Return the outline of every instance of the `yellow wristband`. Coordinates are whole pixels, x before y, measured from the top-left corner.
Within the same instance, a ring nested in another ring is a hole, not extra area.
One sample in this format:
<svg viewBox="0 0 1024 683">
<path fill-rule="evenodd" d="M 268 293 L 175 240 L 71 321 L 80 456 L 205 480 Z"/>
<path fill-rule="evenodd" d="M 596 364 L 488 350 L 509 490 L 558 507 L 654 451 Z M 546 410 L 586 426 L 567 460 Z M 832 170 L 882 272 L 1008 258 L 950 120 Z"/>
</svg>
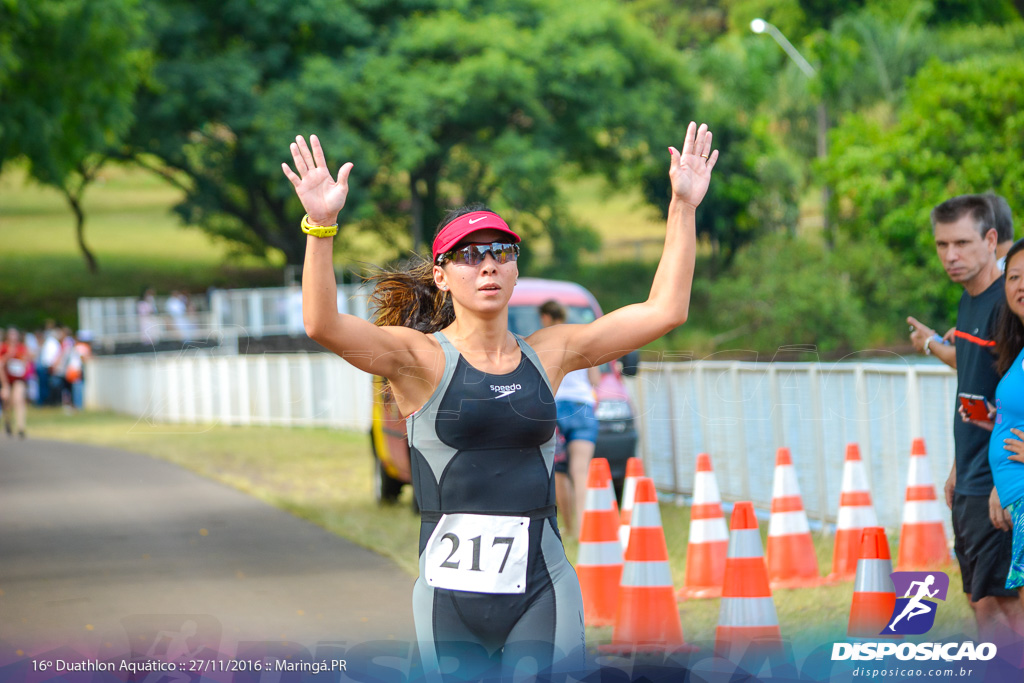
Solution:
<svg viewBox="0 0 1024 683">
<path fill-rule="evenodd" d="M 301 228 L 304 233 L 320 238 L 327 237 L 331 237 L 337 234 L 338 229 L 338 225 L 336 224 L 329 226 L 313 226 L 308 223 L 308 214 L 303 216 L 301 223 Z"/>
</svg>

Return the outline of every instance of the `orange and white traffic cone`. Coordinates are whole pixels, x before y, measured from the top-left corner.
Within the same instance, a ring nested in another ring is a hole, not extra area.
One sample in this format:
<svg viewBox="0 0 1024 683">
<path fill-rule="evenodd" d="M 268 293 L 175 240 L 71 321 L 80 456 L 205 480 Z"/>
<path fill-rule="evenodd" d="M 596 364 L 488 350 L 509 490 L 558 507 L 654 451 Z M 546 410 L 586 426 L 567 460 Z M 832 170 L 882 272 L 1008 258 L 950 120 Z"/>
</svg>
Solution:
<svg viewBox="0 0 1024 683">
<path fill-rule="evenodd" d="M 924 440 L 916 437 L 912 443 L 897 566 L 898 571 L 926 570 L 939 568 L 950 561 L 950 553 L 942 522 L 943 518 L 932 477 L 929 469 Z"/>
<path fill-rule="evenodd" d="M 590 463 L 584 511 L 582 515 L 578 560 L 575 566 L 582 593 L 584 608 L 584 621 L 587 626 L 605 626 L 614 624 L 620 580 L 623 568 L 623 552 L 618 538 L 619 516 L 613 491 L 610 470 L 607 460 L 603 458 L 593 458 Z"/>
<path fill-rule="evenodd" d="M 891 558 L 887 540 L 884 529 L 880 527 L 869 527 L 863 529 L 860 555 L 851 607 L 847 634 L 852 637 L 878 638 L 886 627 L 896 605 L 895 589 L 890 575 L 892 571 Z"/>
<path fill-rule="evenodd" d="M 635 457 L 630 457 L 626 464 L 626 472 L 623 486 L 622 503 L 619 536 L 624 553 L 628 547 L 631 521 L 631 514 L 635 499 L 637 479 L 644 476 L 643 461 Z"/>
<path fill-rule="evenodd" d="M 611 645 L 600 649 L 604 651 L 678 651 L 687 647 L 684 641 L 680 617 L 675 598 L 664 533 L 654 485 L 650 478 L 641 477 L 637 479 L 630 537 L 619 592 L 618 607 Z"/>
<path fill-rule="evenodd" d="M 864 528 L 878 525 L 868 485 L 867 475 L 860 455 L 859 446 L 855 443 L 849 443 L 847 447 L 843 471 L 840 502 L 831 573 L 828 580 L 846 580 L 855 578 L 860 551 L 861 532 Z"/>
<path fill-rule="evenodd" d="M 735 662 L 751 649 L 770 655 L 782 654 L 781 634 L 763 555 L 761 539 L 752 503 L 740 502 L 734 506 L 730 526 L 730 534 L 719 620 L 716 630 L 715 654 Z"/>
<path fill-rule="evenodd" d="M 778 448 L 774 475 L 771 514 L 766 551 L 766 563 L 772 588 L 814 587 L 822 583 L 816 554 L 789 449 Z"/>
<path fill-rule="evenodd" d="M 684 586 L 679 593 L 679 599 L 721 597 L 728 545 L 728 531 L 722 510 L 719 489 L 708 453 L 700 453 L 697 458 L 693 500 L 691 514 Z"/>
</svg>

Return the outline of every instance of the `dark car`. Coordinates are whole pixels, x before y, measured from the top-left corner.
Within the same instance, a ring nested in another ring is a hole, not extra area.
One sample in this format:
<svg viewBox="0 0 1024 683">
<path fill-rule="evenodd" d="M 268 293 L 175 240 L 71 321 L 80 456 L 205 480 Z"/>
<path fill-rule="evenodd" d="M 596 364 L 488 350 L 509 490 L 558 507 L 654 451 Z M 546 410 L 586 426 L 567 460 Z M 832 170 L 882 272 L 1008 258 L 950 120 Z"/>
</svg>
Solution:
<svg viewBox="0 0 1024 683">
<path fill-rule="evenodd" d="M 595 414 L 600 424 L 594 457 L 608 459 L 617 493 L 621 495 L 627 460 L 636 453 L 637 433 L 634 421 L 635 413 L 622 379 L 622 373 L 635 374 L 635 352 L 623 359 L 623 369 L 617 361 L 600 366 L 601 380 L 596 392 Z M 375 400 L 371 433 L 371 441 L 374 457 L 374 480 L 375 496 L 378 502 L 393 502 L 398 498 L 404 485 L 411 482 L 409 452 L 404 420 L 393 403 L 381 390 L 381 378 L 374 378 Z M 589 323 L 603 314 L 594 296 L 582 286 L 570 282 L 531 278 L 520 278 L 509 302 L 509 328 L 518 335 L 528 336 L 541 327 L 539 308 L 544 302 L 554 299 L 566 307 L 568 323 Z"/>
</svg>

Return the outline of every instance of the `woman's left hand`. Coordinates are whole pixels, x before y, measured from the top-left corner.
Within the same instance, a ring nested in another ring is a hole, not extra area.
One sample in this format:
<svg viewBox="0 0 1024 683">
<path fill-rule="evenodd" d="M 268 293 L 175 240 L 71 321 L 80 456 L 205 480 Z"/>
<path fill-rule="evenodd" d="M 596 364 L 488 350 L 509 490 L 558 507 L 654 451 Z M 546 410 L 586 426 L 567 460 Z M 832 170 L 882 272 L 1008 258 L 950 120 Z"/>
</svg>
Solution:
<svg viewBox="0 0 1024 683">
<path fill-rule="evenodd" d="M 669 173 L 673 192 L 673 198 L 695 207 L 703 200 L 708 188 L 712 170 L 718 158 L 718 150 L 711 150 L 712 134 L 705 123 L 698 126 L 691 121 L 686 132 L 686 136 L 681 153 L 673 147 L 669 148 L 671 161 Z"/>
<path fill-rule="evenodd" d="M 995 407 L 988 403 L 989 411 L 989 415 L 987 420 L 978 420 L 970 418 L 962 404 L 957 409 L 963 422 L 977 426 L 990 432 L 994 430 L 995 422 L 997 411 Z"/>
<path fill-rule="evenodd" d="M 1011 428 L 1011 432 L 1018 438 L 1014 439 L 1010 438 L 1004 440 L 1004 449 L 1013 453 L 1013 455 L 1009 455 L 1008 459 L 1024 463 L 1024 431 L 1016 428 Z"/>
<path fill-rule="evenodd" d="M 295 172 L 286 164 L 282 163 L 282 171 L 293 185 L 307 215 L 314 225 L 324 226 L 337 225 L 337 216 L 345 204 L 349 190 L 348 177 L 354 165 L 350 162 L 342 165 L 335 180 L 329 172 L 323 151 L 317 135 L 310 135 L 311 152 L 303 136 L 296 136 L 296 142 L 291 143 L 290 148 L 295 166 Z"/>
</svg>

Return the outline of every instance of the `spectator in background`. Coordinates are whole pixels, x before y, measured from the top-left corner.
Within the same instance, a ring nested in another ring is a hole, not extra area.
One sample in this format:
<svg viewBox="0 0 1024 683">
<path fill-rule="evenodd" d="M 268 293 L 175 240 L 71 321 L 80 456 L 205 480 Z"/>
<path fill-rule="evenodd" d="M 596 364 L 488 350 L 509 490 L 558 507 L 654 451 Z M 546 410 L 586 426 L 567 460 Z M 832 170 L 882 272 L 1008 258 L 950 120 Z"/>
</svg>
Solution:
<svg viewBox="0 0 1024 683">
<path fill-rule="evenodd" d="M 990 192 L 983 195 L 990 203 L 994 212 L 995 228 L 997 232 L 997 240 L 996 252 L 997 262 L 1001 271 L 1005 271 L 1005 261 L 1009 250 L 1014 243 L 1014 234 L 1012 212 L 1006 198 Z"/>
<path fill-rule="evenodd" d="M 199 317 L 197 302 L 197 297 L 192 295 L 186 290 L 182 289 L 181 293 L 186 305 L 186 317 L 189 341 L 195 340 Z"/>
<path fill-rule="evenodd" d="M 25 344 L 33 361 L 30 365 L 30 371 L 26 382 L 27 402 L 32 403 L 38 403 L 39 391 L 39 385 L 35 362 L 39 355 L 41 336 L 37 336 L 37 333 L 27 331 L 24 338 Z"/>
<path fill-rule="evenodd" d="M 1014 241 L 1014 235 L 1012 213 L 1008 203 L 1004 197 L 990 192 L 980 195 L 988 201 L 993 211 L 994 226 L 997 233 L 996 258 L 1001 272 L 1005 269 L 1005 262 L 1006 256 Z M 951 367 L 956 369 L 956 357 L 954 348 L 956 327 L 950 328 L 940 339 L 935 331 L 928 328 L 915 320 L 907 319 L 913 325 L 921 326 L 923 334 L 928 335 L 924 347 L 926 356 L 934 351 L 936 357 Z"/>
<path fill-rule="evenodd" d="M 159 318 L 156 303 L 155 291 L 148 287 L 143 289 L 139 298 L 136 303 L 136 312 L 140 330 L 140 336 L 143 341 L 155 346 L 161 337 L 161 322 Z"/>
<path fill-rule="evenodd" d="M 983 195 L 989 202 L 993 210 L 997 240 L 996 251 L 997 263 L 1001 272 L 1005 272 L 1005 263 L 1008 252 L 1014 242 L 1014 234 L 1012 212 L 1006 198 L 988 191 Z M 955 344 L 955 325 L 943 337 L 943 344 Z M 955 355 L 952 356 L 953 363 L 951 367 L 955 368 Z"/>
<path fill-rule="evenodd" d="M 302 312 L 302 296 L 301 287 L 297 284 L 293 284 L 288 287 L 286 295 L 280 300 L 279 304 L 283 309 L 281 315 L 285 322 L 286 329 L 288 334 L 293 337 L 305 334 Z"/>
<path fill-rule="evenodd" d="M 71 389 L 71 402 L 74 409 L 79 410 L 83 408 L 85 370 L 86 363 L 92 354 L 91 345 L 92 333 L 87 330 L 79 330 L 73 348 L 73 354 L 69 361 L 65 374 L 65 378 Z"/>
<path fill-rule="evenodd" d="M 60 357 L 61 349 L 58 327 L 52 319 L 46 321 L 39 353 L 37 357 L 36 369 L 38 378 L 39 390 L 38 405 L 48 405 L 52 403 L 52 369 L 57 363 Z"/>
<path fill-rule="evenodd" d="M 570 527 L 573 535 L 578 537 L 585 507 L 589 467 L 595 448 L 599 425 L 594 413 L 596 402 L 595 390 L 600 382 L 600 369 L 593 367 L 572 371 L 565 374 L 555 396 L 558 429 L 565 439 L 568 458 L 568 477 L 564 470 L 555 469 L 556 505 L 563 510 L 563 518 Z M 558 301 L 550 300 L 540 306 L 541 327 L 564 324 L 567 318 L 567 311 Z"/>
<path fill-rule="evenodd" d="M 951 508 L 955 543 L 954 548 L 961 570 L 964 590 L 973 609 L 981 640 L 1004 643 L 1006 631 L 1024 633 L 1024 613 L 1016 592 L 1005 588 L 1010 567 L 1012 548 L 1011 521 L 1001 505 L 989 464 L 989 433 L 976 425 L 958 420 L 954 422 L 955 460 L 945 486 L 946 503 Z M 958 393 L 981 395 L 992 401 L 999 380 L 994 357 L 996 318 L 1005 295 L 1003 277 L 996 259 L 997 231 L 992 203 L 983 195 L 962 195 L 943 202 L 932 210 L 931 221 L 938 255 L 950 279 L 964 286 L 957 314 L 953 366 L 957 368 Z M 920 352 L 946 352 L 939 337 L 912 318 L 908 318 L 912 325 L 911 341 Z"/>
<path fill-rule="evenodd" d="M 4 428 L 8 436 L 12 436 L 13 432 L 11 423 L 12 413 L 19 438 L 24 439 L 26 435 L 26 404 L 27 396 L 26 381 L 30 372 L 31 356 L 17 329 L 11 326 L 6 332 L 4 341 L 0 346 L 0 397 L 3 405 L 3 414 Z"/>
<path fill-rule="evenodd" d="M 74 411 L 71 382 L 68 377 L 75 377 L 75 366 L 80 370 L 80 361 L 77 357 L 77 352 L 75 348 L 75 340 L 69 327 L 62 327 L 61 332 L 61 355 L 52 372 L 52 387 L 65 411 L 69 413 Z"/>
<path fill-rule="evenodd" d="M 175 290 L 171 292 L 166 304 L 166 310 L 171 320 L 176 336 L 184 342 L 188 342 L 192 340 L 193 332 L 193 327 L 189 315 L 189 311 L 190 305 L 187 294 L 179 290 Z"/>
</svg>

